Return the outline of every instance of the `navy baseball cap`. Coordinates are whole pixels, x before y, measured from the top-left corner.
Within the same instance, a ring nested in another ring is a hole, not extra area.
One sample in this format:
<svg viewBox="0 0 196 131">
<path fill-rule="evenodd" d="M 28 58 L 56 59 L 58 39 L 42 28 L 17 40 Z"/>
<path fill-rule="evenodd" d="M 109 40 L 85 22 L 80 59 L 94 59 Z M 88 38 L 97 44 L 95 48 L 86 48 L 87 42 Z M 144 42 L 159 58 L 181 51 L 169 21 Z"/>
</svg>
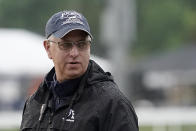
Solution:
<svg viewBox="0 0 196 131">
<path fill-rule="evenodd" d="M 81 14 L 75 11 L 63 11 L 56 13 L 52 16 L 51 17 L 48 21 L 45 28 L 45 34 L 47 39 L 50 35 L 53 35 L 58 38 L 62 38 L 63 37 L 71 31 L 74 30 L 81 30 L 85 32 L 92 38 L 92 36 L 90 32 L 90 28 L 88 23 L 85 17 Z"/>
</svg>

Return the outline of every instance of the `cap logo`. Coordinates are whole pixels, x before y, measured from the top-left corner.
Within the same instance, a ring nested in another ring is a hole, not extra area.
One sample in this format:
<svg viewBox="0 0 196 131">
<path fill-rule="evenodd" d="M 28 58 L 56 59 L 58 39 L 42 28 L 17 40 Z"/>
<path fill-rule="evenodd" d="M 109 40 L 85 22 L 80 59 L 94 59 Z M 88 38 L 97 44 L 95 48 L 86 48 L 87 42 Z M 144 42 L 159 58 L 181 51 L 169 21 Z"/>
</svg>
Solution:
<svg viewBox="0 0 196 131">
<path fill-rule="evenodd" d="M 60 19 L 64 20 L 61 25 L 63 25 L 71 23 L 78 23 L 84 25 L 84 24 L 81 20 L 82 17 L 79 13 L 75 12 L 63 12 L 61 15 Z"/>
</svg>

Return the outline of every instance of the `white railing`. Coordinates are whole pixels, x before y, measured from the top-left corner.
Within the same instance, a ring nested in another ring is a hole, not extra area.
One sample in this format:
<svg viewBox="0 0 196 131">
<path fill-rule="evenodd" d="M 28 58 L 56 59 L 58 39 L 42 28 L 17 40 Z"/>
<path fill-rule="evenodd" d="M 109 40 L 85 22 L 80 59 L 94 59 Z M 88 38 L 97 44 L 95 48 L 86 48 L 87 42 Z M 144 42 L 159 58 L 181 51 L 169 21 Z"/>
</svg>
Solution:
<svg viewBox="0 0 196 131">
<path fill-rule="evenodd" d="M 137 116 L 138 114 L 139 124 L 141 126 L 152 126 L 152 130 L 155 131 L 182 131 L 182 126 L 185 125 L 196 125 L 196 107 L 176 107 L 170 108 L 172 107 L 164 108 L 148 108 L 144 107 L 146 108 L 136 108 Z"/>
</svg>

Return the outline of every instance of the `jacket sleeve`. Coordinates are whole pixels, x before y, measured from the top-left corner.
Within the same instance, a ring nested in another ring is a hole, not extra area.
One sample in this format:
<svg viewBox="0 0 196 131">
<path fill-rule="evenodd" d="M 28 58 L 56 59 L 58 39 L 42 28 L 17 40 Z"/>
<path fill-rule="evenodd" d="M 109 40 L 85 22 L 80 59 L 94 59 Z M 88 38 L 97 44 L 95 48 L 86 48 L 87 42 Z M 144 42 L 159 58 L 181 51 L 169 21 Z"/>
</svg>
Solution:
<svg viewBox="0 0 196 131">
<path fill-rule="evenodd" d="M 24 115 L 25 109 L 26 111 L 26 106 L 29 100 L 29 98 L 28 98 L 25 103 L 24 106 L 22 115 L 22 119 L 20 127 L 20 131 L 22 131 L 23 125 L 25 120 Z"/>
<path fill-rule="evenodd" d="M 32 97 L 31 95 L 29 98 L 27 98 L 26 102 L 25 102 L 22 115 L 22 119 L 20 127 L 20 131 L 23 131 L 24 124 L 26 123 L 26 119 L 27 119 L 24 114 L 25 114 L 26 110 L 26 108 L 30 102 Z"/>
<path fill-rule="evenodd" d="M 110 109 L 106 111 L 106 116 L 103 124 L 105 125 L 103 127 L 104 131 L 139 131 L 138 126 L 138 120 L 135 112 L 133 107 L 129 101 L 127 100 L 122 99 L 120 100 L 116 100 L 112 102 L 108 105 L 108 109 Z"/>
</svg>

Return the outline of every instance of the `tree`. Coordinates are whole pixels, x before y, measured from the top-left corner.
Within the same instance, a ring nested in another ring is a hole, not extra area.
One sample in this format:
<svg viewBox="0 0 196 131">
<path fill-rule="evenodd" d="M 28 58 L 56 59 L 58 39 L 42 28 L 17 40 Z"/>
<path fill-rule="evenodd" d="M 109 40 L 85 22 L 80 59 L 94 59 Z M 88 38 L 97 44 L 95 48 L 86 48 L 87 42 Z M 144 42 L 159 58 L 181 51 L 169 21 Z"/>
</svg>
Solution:
<svg viewBox="0 0 196 131">
<path fill-rule="evenodd" d="M 195 1 L 188 0 L 163 0 L 165 1 L 159 0 L 150 0 L 146 1 L 142 0 L 138 0 L 138 39 L 136 43 L 134 44 L 133 51 L 135 55 L 139 55 L 139 56 L 173 49 L 180 47 L 180 46 L 186 44 L 191 42 L 189 41 L 195 41 L 196 22 L 196 12 L 194 7 L 195 5 Z"/>
</svg>

